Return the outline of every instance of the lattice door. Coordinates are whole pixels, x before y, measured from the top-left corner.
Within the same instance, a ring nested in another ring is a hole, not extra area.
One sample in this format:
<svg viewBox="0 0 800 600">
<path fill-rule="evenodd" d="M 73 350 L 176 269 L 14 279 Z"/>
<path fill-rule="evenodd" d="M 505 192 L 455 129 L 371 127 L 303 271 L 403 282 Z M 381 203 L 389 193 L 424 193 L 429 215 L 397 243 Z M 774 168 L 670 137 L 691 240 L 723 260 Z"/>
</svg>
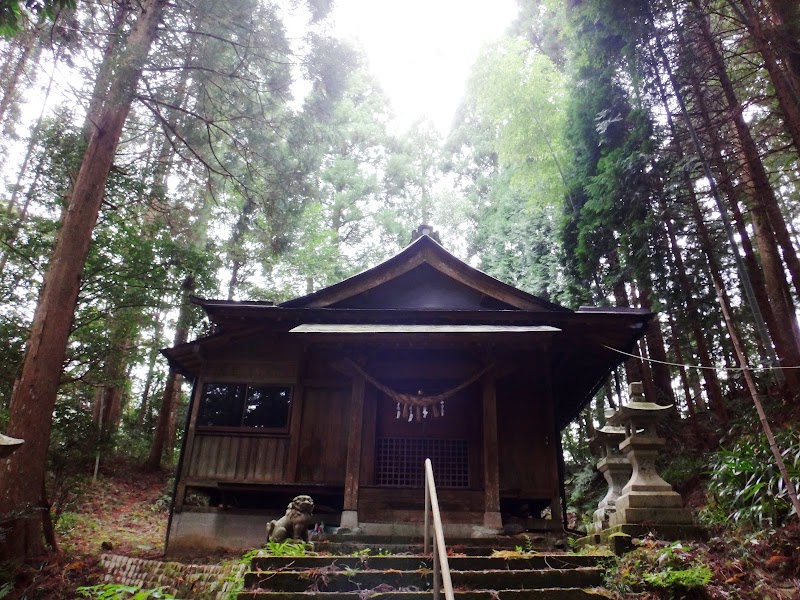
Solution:
<svg viewBox="0 0 800 600">
<path fill-rule="evenodd" d="M 469 445 L 467 440 L 456 439 L 382 437 L 377 440 L 375 483 L 380 486 L 422 488 L 424 484 L 424 459 L 431 458 L 437 487 L 446 488 L 469 488 Z"/>
</svg>

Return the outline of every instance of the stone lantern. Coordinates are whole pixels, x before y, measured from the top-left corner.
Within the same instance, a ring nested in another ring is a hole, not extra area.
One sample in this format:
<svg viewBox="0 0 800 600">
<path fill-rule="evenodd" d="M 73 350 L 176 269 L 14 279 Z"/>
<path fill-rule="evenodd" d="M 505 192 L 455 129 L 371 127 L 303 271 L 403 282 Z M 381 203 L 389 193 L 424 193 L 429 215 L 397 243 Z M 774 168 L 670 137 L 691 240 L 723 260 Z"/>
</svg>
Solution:
<svg viewBox="0 0 800 600">
<path fill-rule="evenodd" d="M 3 459 L 9 456 L 23 444 L 24 440 L 10 437 L 2 434 L 0 434 L 0 459 Z"/>
<path fill-rule="evenodd" d="M 625 438 L 619 446 L 620 451 L 628 458 L 632 466 L 631 478 L 622 489 L 615 503 L 616 510 L 609 518 L 610 526 L 633 524 L 651 525 L 686 525 L 692 522 L 691 512 L 683 506 L 681 496 L 656 472 L 655 461 L 667 440 L 658 436 L 656 429 L 657 424 L 666 414 L 670 407 L 645 401 L 642 383 L 630 383 L 631 402 L 621 407 L 611 420 L 612 425 L 624 426 Z"/>
<path fill-rule="evenodd" d="M 632 471 L 632 467 L 628 459 L 619 451 L 619 445 L 625 438 L 625 428 L 607 424 L 603 427 L 596 430 L 592 442 L 598 445 L 602 456 L 597 464 L 598 471 L 602 473 L 608 485 L 607 495 L 598 503 L 598 508 L 594 513 L 594 533 L 599 534 L 610 526 L 609 518 L 616 511 L 616 501 L 619 496 L 624 485 L 629 481 Z M 616 412 L 612 409 L 606 412 L 606 418 L 610 420 Z"/>
</svg>

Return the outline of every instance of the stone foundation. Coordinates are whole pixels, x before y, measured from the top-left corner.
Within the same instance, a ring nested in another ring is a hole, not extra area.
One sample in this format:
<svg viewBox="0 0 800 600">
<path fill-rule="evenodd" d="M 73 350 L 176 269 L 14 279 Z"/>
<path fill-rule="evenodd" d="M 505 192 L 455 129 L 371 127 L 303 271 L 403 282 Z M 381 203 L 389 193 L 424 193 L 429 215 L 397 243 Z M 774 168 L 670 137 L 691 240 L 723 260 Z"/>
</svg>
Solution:
<svg viewBox="0 0 800 600">
<path fill-rule="evenodd" d="M 181 511 L 173 514 L 166 551 L 167 556 L 196 556 L 218 551 L 246 551 L 266 544 L 266 524 L 271 518 L 264 514 L 249 514 L 238 512 L 209 509 L 205 511 Z"/>
<path fill-rule="evenodd" d="M 173 513 L 166 553 L 168 557 L 196 556 L 219 551 L 243 552 L 263 546 L 266 542 L 266 524 L 272 517 L 261 513 L 213 509 L 196 509 Z M 422 537 L 424 526 L 422 522 L 399 521 L 390 523 L 354 522 L 358 515 L 353 510 L 349 516 L 346 511 L 342 516 L 342 527 L 350 530 L 356 535 L 399 537 Z M 444 523 L 445 538 L 462 538 L 494 536 L 502 533 L 502 527 L 488 527 L 484 525 Z M 543 531 L 563 531 L 563 524 L 555 521 L 539 519 L 538 523 Z"/>
</svg>

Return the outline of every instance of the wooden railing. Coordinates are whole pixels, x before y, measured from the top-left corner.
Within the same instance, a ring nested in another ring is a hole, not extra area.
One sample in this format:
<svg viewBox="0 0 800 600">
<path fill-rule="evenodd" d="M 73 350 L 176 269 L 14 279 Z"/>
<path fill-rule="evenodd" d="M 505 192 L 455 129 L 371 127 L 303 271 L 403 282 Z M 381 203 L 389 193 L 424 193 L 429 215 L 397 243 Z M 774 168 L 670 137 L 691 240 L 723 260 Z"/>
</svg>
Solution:
<svg viewBox="0 0 800 600">
<path fill-rule="evenodd" d="M 424 554 L 429 552 L 431 540 L 433 544 L 432 550 L 433 564 L 433 599 L 437 600 L 440 598 L 441 588 L 443 588 L 446 600 L 454 600 L 453 589 L 445 543 L 442 523 L 431 461 L 428 457 L 425 461 L 425 503 L 424 526 Z M 431 536 L 430 519 L 431 512 L 433 516 L 433 530 Z"/>
</svg>

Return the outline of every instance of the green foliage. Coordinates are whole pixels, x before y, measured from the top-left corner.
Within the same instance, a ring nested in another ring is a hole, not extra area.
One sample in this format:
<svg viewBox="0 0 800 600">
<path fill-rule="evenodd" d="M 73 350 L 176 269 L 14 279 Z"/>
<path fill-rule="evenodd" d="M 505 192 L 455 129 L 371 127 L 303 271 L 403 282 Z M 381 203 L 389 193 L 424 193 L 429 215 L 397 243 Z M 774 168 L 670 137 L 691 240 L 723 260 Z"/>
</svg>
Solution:
<svg viewBox="0 0 800 600">
<path fill-rule="evenodd" d="M 256 548 L 249 551 L 242 555 L 242 556 L 237 562 L 241 564 L 249 566 L 254 558 L 260 557 L 262 550 L 258 548 Z"/>
<path fill-rule="evenodd" d="M 536 552 L 534 547 L 532 538 L 527 535 L 523 535 L 524 542 L 523 546 L 518 547 L 517 551 L 522 552 L 529 554 L 532 554 Z"/>
<path fill-rule="evenodd" d="M 444 169 L 455 174 L 459 193 L 465 197 L 466 209 L 461 217 L 474 223 L 469 238 L 469 253 L 480 258 L 481 269 L 510 284 L 543 297 L 557 299 L 563 292 L 563 258 L 558 237 L 560 208 L 567 193 L 565 167 L 568 157 L 565 144 L 564 109 L 566 91 L 564 75 L 548 57 L 522 39 L 509 37 L 484 50 L 472 70 L 467 93 L 447 142 L 444 155 Z"/>
<path fill-rule="evenodd" d="M 680 490 L 683 486 L 701 474 L 708 470 L 708 456 L 689 452 L 684 448 L 676 452 L 669 453 L 660 458 L 659 463 L 659 472 L 664 480 L 673 485 L 676 489 Z"/>
<path fill-rule="evenodd" d="M 89 391 L 84 389 L 75 395 L 65 394 L 57 404 L 53 416 L 53 425 L 48 453 L 47 487 L 48 497 L 52 505 L 51 511 L 53 521 L 57 526 L 63 512 L 76 504 L 80 498 L 98 453 L 108 454 L 112 447 L 111 437 L 107 434 L 101 436 L 93 420 L 89 401 L 80 395 Z"/>
<path fill-rule="evenodd" d="M 173 474 L 167 479 L 162 492 L 158 499 L 152 504 L 152 509 L 155 513 L 160 511 L 165 512 L 169 510 L 172 503 L 175 486 L 175 475 Z"/>
<path fill-rule="evenodd" d="M 787 519 L 793 512 L 786 487 L 764 434 L 754 435 L 743 435 L 728 448 L 719 450 L 710 459 L 711 473 L 708 485 L 709 505 L 703 516 L 708 520 L 715 521 L 730 519 L 759 527 L 766 518 L 776 525 Z M 796 489 L 800 484 L 800 430 L 789 427 L 775 434 L 777 444 L 780 449 L 790 477 Z"/>
<path fill-rule="evenodd" d="M 652 204 L 660 192 L 653 120 L 631 80 L 637 79 L 636 62 L 631 62 L 629 38 L 636 32 L 624 21 L 631 18 L 638 27 L 637 15 L 640 8 L 617 15 L 603 3 L 582 0 L 573 6 L 560 34 L 567 45 L 570 88 L 566 103 L 566 146 L 569 150 L 568 171 L 569 189 L 564 209 L 561 236 L 564 245 L 565 271 L 569 293 L 573 303 L 597 302 L 592 296 L 606 298 L 624 283 L 645 279 L 651 273 L 663 271 L 664 260 L 656 252 L 660 234 L 653 214 L 658 208 Z"/>
<path fill-rule="evenodd" d="M 80 592 L 83 597 L 95 600 L 148 600 L 152 599 L 173 600 L 176 597 L 164 591 L 164 588 L 160 587 L 148 589 L 143 589 L 138 586 L 129 586 L 118 584 L 103 584 L 103 585 L 79 587 L 77 591 Z"/>
<path fill-rule="evenodd" d="M 602 563 L 608 568 L 612 568 L 616 562 L 616 556 L 607 545 L 601 545 L 597 546 L 592 544 L 584 544 L 578 545 L 578 539 L 572 538 L 568 538 L 568 542 L 570 547 L 570 552 L 579 555 L 599 556 L 603 557 Z"/>
<path fill-rule="evenodd" d="M 61 514 L 56 524 L 56 531 L 58 534 L 62 534 L 71 530 L 79 524 L 85 517 L 79 513 L 70 511 L 63 511 Z"/>
<path fill-rule="evenodd" d="M 290 540 L 286 540 L 282 542 L 267 541 L 266 548 L 270 555 L 277 557 L 298 557 L 307 555 L 306 545 L 302 542 L 294 542 Z"/>
<path fill-rule="evenodd" d="M 621 593 L 639 592 L 649 590 L 663 593 L 668 597 L 681 598 L 687 591 L 701 589 L 712 581 L 712 572 L 709 565 L 706 551 L 699 548 L 686 547 L 679 542 L 668 544 L 647 538 L 640 546 L 620 559 L 616 565 L 611 565 L 606 574 L 606 587 Z"/>
<path fill-rule="evenodd" d="M 671 589 L 689 590 L 703 587 L 711 581 L 712 575 L 710 568 L 706 565 L 676 570 L 668 568 L 663 571 L 652 573 L 647 573 L 643 575 L 644 582 L 656 588 Z"/>
<path fill-rule="evenodd" d="M 0 35 L 7 36 L 17 33 L 22 29 L 25 19 L 24 12 L 29 13 L 35 19 L 53 19 L 58 11 L 66 8 L 75 9 L 77 0 L 0 0 Z"/>
<path fill-rule="evenodd" d="M 53 417 L 53 427 L 48 458 L 49 462 L 49 470 L 58 480 L 68 477 L 77 471 L 86 472 L 93 462 L 97 451 L 109 451 L 108 441 L 99 439 L 98 430 L 93 420 L 91 411 L 86 405 L 85 399 L 71 397 L 63 399 L 56 407 Z"/>
<path fill-rule="evenodd" d="M 591 522 L 593 512 L 596 510 L 598 502 L 607 491 L 607 486 L 603 477 L 595 468 L 597 457 L 592 454 L 588 440 L 589 434 L 586 423 L 586 419 L 591 417 L 591 409 L 587 408 L 583 417 L 561 431 L 561 439 L 565 460 L 565 489 L 567 496 L 568 513 L 574 513 L 576 527 Z"/>
<path fill-rule="evenodd" d="M 565 486 L 568 496 L 568 509 L 575 512 L 578 521 L 587 524 L 591 522 L 592 515 L 599 501 L 606 491 L 605 482 L 591 461 L 577 468 L 571 464 L 568 468 L 568 472 L 565 481 Z"/>
<path fill-rule="evenodd" d="M 495 46 L 485 49 L 475 66 L 469 86 L 469 95 L 474 98 L 476 113 L 486 126 L 496 131 L 495 145 L 500 165 L 512 173 L 511 183 L 533 202 L 560 204 L 566 190 L 565 173 L 561 170 L 566 158 L 564 142 L 564 124 L 565 76 L 547 56 L 537 51 L 520 38 L 506 38 Z"/>
</svg>

